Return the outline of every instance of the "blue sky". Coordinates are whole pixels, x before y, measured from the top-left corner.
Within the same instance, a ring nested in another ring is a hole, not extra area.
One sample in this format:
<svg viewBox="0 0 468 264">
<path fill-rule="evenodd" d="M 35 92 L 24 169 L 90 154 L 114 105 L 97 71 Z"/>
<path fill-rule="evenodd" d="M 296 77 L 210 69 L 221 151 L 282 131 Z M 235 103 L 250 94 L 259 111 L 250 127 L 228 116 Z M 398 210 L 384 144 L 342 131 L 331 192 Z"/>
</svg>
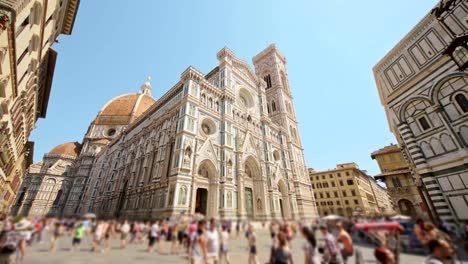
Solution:
<svg viewBox="0 0 468 264">
<path fill-rule="evenodd" d="M 39 160 L 56 145 L 70 141 L 81 141 L 90 123 L 104 104 L 112 98 L 118 95 L 137 91 L 148 75 L 152 76 L 153 95 L 158 98 L 177 82 L 181 72 L 191 65 L 207 74 L 217 64 L 216 53 L 226 45 L 240 58 L 251 64 L 251 58 L 272 43 L 276 43 L 288 60 L 288 71 L 302 139 L 308 166 L 320 170 L 334 168 L 337 163 L 356 162 L 373 175 L 379 172 L 377 163 L 369 157 L 371 152 L 392 142 L 396 142 L 387 125 L 385 114 L 379 100 L 371 68 L 436 4 L 437 0 L 425 1 L 396 0 L 392 1 L 356 1 L 334 0 L 320 1 L 298 0 L 258 0 L 218 1 L 190 0 L 168 1 L 141 0 L 137 1 L 111 0 L 88 1 L 82 0 L 72 36 L 62 36 L 54 47 L 59 53 L 46 119 L 39 120 L 31 138 L 35 143 L 34 161 Z"/>
</svg>

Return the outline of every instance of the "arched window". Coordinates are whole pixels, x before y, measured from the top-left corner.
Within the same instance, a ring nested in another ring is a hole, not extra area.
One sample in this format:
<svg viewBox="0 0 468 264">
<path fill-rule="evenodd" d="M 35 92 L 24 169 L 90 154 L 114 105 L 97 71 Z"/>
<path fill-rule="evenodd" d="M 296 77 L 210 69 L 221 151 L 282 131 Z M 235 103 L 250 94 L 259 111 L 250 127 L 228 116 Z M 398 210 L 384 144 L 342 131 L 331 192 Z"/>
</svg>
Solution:
<svg viewBox="0 0 468 264">
<path fill-rule="evenodd" d="M 218 101 L 215 102 L 216 111 L 219 112 L 220 110 L 220 106 Z"/>
<path fill-rule="evenodd" d="M 265 81 L 267 85 L 266 89 L 268 89 L 272 87 L 271 78 L 270 74 L 268 74 L 264 76 L 264 81 Z"/>
<path fill-rule="evenodd" d="M 467 113 L 468 111 L 468 101 L 465 95 L 466 94 L 460 93 L 454 97 L 457 104 L 459 108 L 463 113 Z"/>
<path fill-rule="evenodd" d="M 267 111 L 269 115 L 270 112 L 270 106 L 267 102 Z"/>
<path fill-rule="evenodd" d="M 276 110 L 276 104 L 274 100 L 271 102 L 271 108 L 272 112 L 275 112 Z"/>
<path fill-rule="evenodd" d="M 63 190 L 59 190 L 53 203 L 53 205 L 58 205 L 63 192 Z"/>
<path fill-rule="evenodd" d="M 23 187 L 20 195 L 17 201 L 17 205 L 21 205 L 22 201 L 23 202 L 26 192 L 27 188 L 25 187 Z"/>
<path fill-rule="evenodd" d="M 213 101 L 211 97 L 208 99 L 208 106 L 211 108 L 213 108 Z"/>
</svg>

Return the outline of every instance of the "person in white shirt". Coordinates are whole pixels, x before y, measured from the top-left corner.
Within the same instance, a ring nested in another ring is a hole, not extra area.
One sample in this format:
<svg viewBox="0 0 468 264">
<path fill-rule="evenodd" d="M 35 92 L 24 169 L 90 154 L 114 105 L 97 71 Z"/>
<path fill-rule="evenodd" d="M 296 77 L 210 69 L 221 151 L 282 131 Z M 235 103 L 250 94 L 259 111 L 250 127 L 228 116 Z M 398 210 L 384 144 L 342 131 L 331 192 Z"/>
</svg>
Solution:
<svg viewBox="0 0 468 264">
<path fill-rule="evenodd" d="M 219 257 L 220 242 L 220 238 L 215 219 L 212 218 L 210 221 L 210 225 L 209 228 L 206 233 L 207 241 L 207 258 L 208 258 L 207 262 L 210 263 L 218 263 Z"/>
<path fill-rule="evenodd" d="M 122 225 L 121 224 L 120 231 L 121 235 L 120 240 L 120 248 L 123 249 L 126 247 L 126 246 L 128 235 L 130 231 L 130 226 L 127 220 L 126 219 Z"/>
<path fill-rule="evenodd" d="M 148 252 L 153 252 L 153 248 L 155 243 L 159 241 L 158 240 L 159 238 L 159 227 L 157 223 L 158 222 L 153 222 L 151 226 L 150 226 L 148 238 Z M 160 251 L 159 244 L 158 242 L 158 250 L 159 251 Z"/>
</svg>

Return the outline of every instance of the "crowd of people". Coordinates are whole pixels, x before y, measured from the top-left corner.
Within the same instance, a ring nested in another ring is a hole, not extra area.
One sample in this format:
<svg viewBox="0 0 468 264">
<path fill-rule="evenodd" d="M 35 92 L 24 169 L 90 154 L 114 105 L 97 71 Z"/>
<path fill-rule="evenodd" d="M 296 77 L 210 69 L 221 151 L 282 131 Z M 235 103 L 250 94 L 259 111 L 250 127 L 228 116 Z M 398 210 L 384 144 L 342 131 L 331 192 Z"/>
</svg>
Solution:
<svg viewBox="0 0 468 264">
<path fill-rule="evenodd" d="M 335 264 L 347 263 L 349 258 L 354 256 L 355 263 L 364 263 L 361 251 L 354 244 L 356 240 L 356 231 L 353 227 L 357 220 L 320 221 L 310 224 L 282 221 L 271 221 L 267 227 L 265 223 L 256 225 L 245 221 L 238 221 L 207 219 L 200 215 L 182 214 L 176 217 L 158 221 L 99 220 L 91 219 L 70 219 L 6 217 L 0 222 L 0 263 L 15 263 L 23 259 L 29 246 L 36 243 L 48 243 L 49 252 L 55 252 L 63 239 L 71 239 L 70 251 L 79 251 L 84 237 L 89 235 L 91 242 L 91 251 L 104 253 L 110 249 L 110 240 L 120 240 L 119 249 L 126 249 L 128 244 L 143 244 L 149 254 L 153 252 L 176 255 L 181 254 L 188 256 L 188 263 L 230 263 L 230 240 L 235 239 L 245 239 L 246 249 L 245 253 L 248 264 L 260 264 L 257 232 L 259 228 L 268 229 L 271 237 L 271 245 L 268 263 L 277 264 L 293 263 L 299 257 L 291 251 L 294 240 L 300 237 L 304 238 L 301 250 L 306 264 L 330 263 Z M 427 250 L 428 257 L 425 263 L 430 264 L 454 263 L 456 259 L 456 247 L 451 236 L 430 222 L 418 219 L 414 227 L 415 236 Z M 398 263 L 398 247 L 392 237 L 392 232 L 373 234 L 377 241 L 374 252 L 375 259 L 382 264 Z M 465 239 L 468 238 L 468 224 L 465 230 Z"/>
</svg>

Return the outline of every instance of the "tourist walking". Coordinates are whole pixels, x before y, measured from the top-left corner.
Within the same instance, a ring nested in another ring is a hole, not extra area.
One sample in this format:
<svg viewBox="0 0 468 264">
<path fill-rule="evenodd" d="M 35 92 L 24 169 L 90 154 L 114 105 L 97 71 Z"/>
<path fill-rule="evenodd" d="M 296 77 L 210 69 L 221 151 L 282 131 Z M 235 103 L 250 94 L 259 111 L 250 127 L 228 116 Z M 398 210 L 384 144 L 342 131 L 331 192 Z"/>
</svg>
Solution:
<svg viewBox="0 0 468 264">
<path fill-rule="evenodd" d="M 336 227 L 338 231 L 337 241 L 341 243 L 343 246 L 341 250 L 341 254 L 343 259 L 343 262 L 346 263 L 348 258 L 353 255 L 354 250 L 353 243 L 352 239 L 348 232 L 347 232 L 343 226 L 342 222 L 336 222 Z"/>
<path fill-rule="evenodd" d="M 222 264 L 224 263 L 229 264 L 229 259 L 228 255 L 229 251 L 229 226 L 227 225 L 222 225 L 222 229 L 220 237 L 221 243 L 220 250 L 219 263 Z"/>
<path fill-rule="evenodd" d="M 130 226 L 127 220 L 126 219 L 122 225 L 121 224 L 120 231 L 120 248 L 123 249 L 127 246 L 126 245 L 128 237 L 130 230 Z"/>
<path fill-rule="evenodd" d="M 93 252 L 97 252 L 99 249 L 101 253 L 105 251 L 104 250 L 102 247 L 102 241 L 105 231 L 105 223 L 102 221 L 98 221 L 95 229 L 92 244 L 92 250 Z"/>
<path fill-rule="evenodd" d="M 248 264 L 257 264 L 259 263 L 257 253 L 257 244 L 256 246 L 257 241 L 257 237 L 252 224 L 249 224 L 246 234 L 246 235 L 248 242 L 249 251 Z"/>
<path fill-rule="evenodd" d="M 270 259 L 270 264 L 291 264 L 295 263 L 293 261 L 292 254 L 288 245 L 287 235 L 283 232 L 280 232 L 276 235 L 277 239 L 277 245 L 272 247 Z"/>
<path fill-rule="evenodd" d="M 179 227 L 177 223 L 175 223 L 172 228 L 171 231 L 172 235 L 171 238 L 171 254 L 178 254 L 178 250 L 179 236 L 180 236 L 179 231 Z"/>
<path fill-rule="evenodd" d="M 23 260 L 26 253 L 26 240 L 25 231 L 31 230 L 33 228 L 31 222 L 24 218 L 23 218 L 12 225 L 11 226 L 9 222 L 5 227 L 0 235 L 0 264 L 14 264 L 18 262 Z"/>
<path fill-rule="evenodd" d="M 64 231 L 64 228 L 61 222 L 60 221 L 56 221 L 52 224 L 54 225 L 52 232 L 51 241 L 49 249 L 50 252 L 54 252 L 56 251 L 56 247 L 58 243 L 60 238 L 62 235 Z"/>
<path fill-rule="evenodd" d="M 454 251 L 453 249 L 447 241 L 440 239 L 438 240 L 432 240 L 428 242 L 428 247 L 430 252 L 430 256 L 426 259 L 425 264 L 440 264 L 451 263 L 454 255 Z"/>
<path fill-rule="evenodd" d="M 303 248 L 305 256 L 305 264 L 317 264 L 319 263 L 318 258 L 316 254 L 316 248 L 317 244 L 314 232 L 311 228 L 305 227 L 301 227 L 301 232 L 303 236 L 306 240 L 304 243 Z"/>
<path fill-rule="evenodd" d="M 207 248 L 207 240 L 205 232 L 206 232 L 206 221 L 201 219 L 198 223 L 198 228 L 197 232 L 194 232 L 191 238 L 191 245 L 189 249 L 189 263 L 192 264 L 202 264 L 204 259 L 204 263 L 208 263 Z"/>
<path fill-rule="evenodd" d="M 334 264 L 342 264 L 343 262 L 339 246 L 334 236 L 330 233 L 329 233 L 327 225 L 323 224 L 319 228 L 324 240 L 325 244 L 324 250 L 323 259 L 325 263 Z"/>
<path fill-rule="evenodd" d="M 86 229 L 83 224 L 84 223 L 78 223 L 74 229 L 73 236 L 71 251 L 78 250 L 81 243 L 83 237 L 85 233 Z"/>
<path fill-rule="evenodd" d="M 206 233 L 207 241 L 207 250 L 208 262 L 211 263 L 218 263 L 219 256 L 220 242 L 220 237 L 219 233 L 217 229 L 217 225 L 215 219 L 211 218 L 213 219 L 210 219 L 210 224 L 208 229 Z"/>
<path fill-rule="evenodd" d="M 157 243 L 159 238 L 159 227 L 157 223 L 158 222 L 153 222 L 151 226 L 150 227 L 148 234 L 148 252 L 152 253 L 155 243 Z M 160 248 L 158 248 L 158 252 L 161 253 L 160 250 Z"/>
</svg>

